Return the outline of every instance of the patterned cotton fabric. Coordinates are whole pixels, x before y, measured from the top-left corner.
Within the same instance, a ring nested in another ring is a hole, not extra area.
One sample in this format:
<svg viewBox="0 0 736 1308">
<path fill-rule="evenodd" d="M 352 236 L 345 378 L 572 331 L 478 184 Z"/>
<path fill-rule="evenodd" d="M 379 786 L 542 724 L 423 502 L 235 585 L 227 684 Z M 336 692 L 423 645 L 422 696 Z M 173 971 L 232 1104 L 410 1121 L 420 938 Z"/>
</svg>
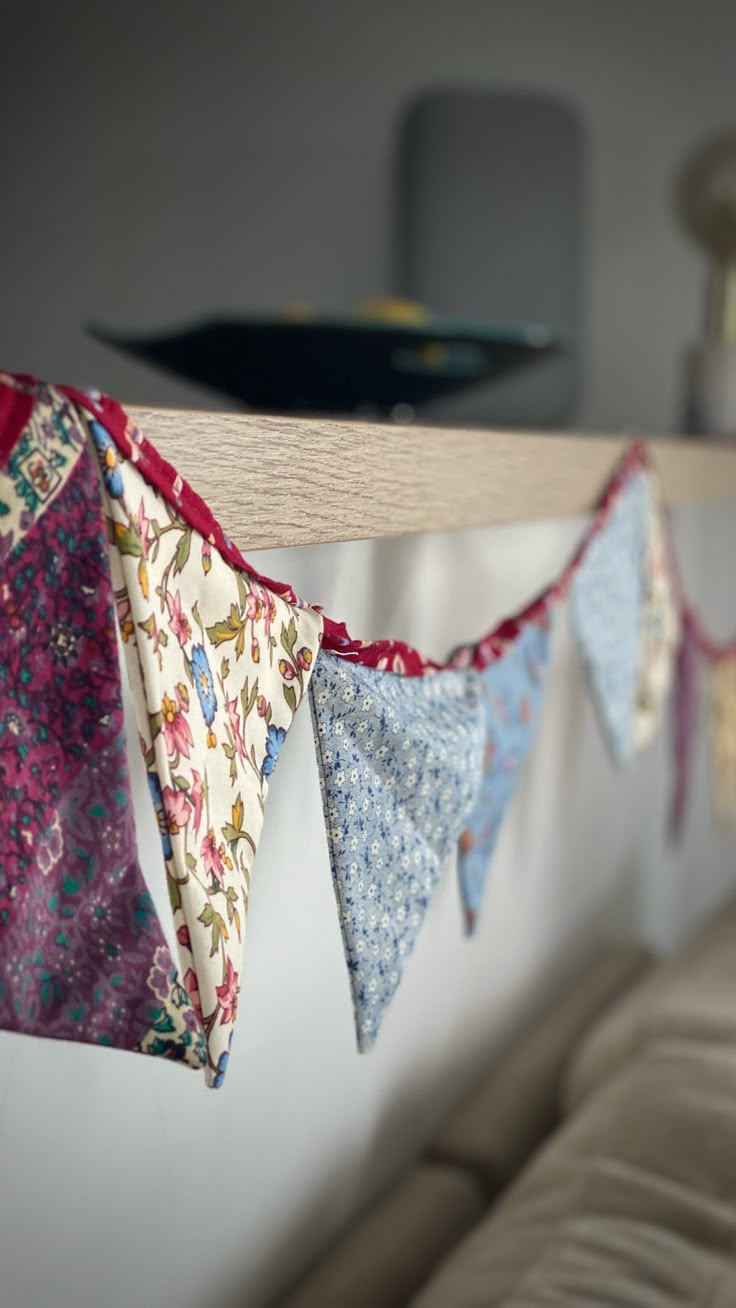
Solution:
<svg viewBox="0 0 736 1308">
<path fill-rule="evenodd" d="M 349 972 L 359 1049 L 366 1050 L 373 1044 L 415 942 L 440 877 L 444 860 L 454 849 L 467 813 L 476 798 L 481 778 L 485 726 L 480 680 L 475 672 L 450 671 L 423 678 L 406 678 L 348 663 L 324 653 L 317 664 L 310 690 L 331 866 Z"/>
<path fill-rule="evenodd" d="M 620 765 L 630 761 L 634 745 L 634 727 L 641 660 L 641 618 L 644 589 L 644 568 L 646 513 L 646 488 L 643 476 L 637 473 L 626 481 L 613 505 L 608 520 L 591 540 L 571 586 L 570 599 L 573 625 L 591 693 L 603 733 L 615 762 Z"/>
<path fill-rule="evenodd" d="M 699 650 L 692 623 L 687 615 L 682 623 L 680 642 L 677 653 L 675 682 L 672 704 L 672 728 L 674 775 L 674 783 L 670 821 L 670 835 L 677 840 L 682 834 L 689 795 L 693 750 L 697 721 Z"/>
<path fill-rule="evenodd" d="M 506 651 L 479 674 L 482 683 L 485 720 L 485 739 L 482 782 L 476 802 L 469 814 L 459 840 L 458 873 L 467 931 L 474 932 L 482 902 L 488 869 L 507 807 L 519 783 L 523 768 L 535 738 L 543 696 L 550 649 L 551 621 L 549 615 L 527 624 Z"/>
<path fill-rule="evenodd" d="M 124 458 L 101 423 L 92 420 L 90 428 L 99 458 L 106 494 L 118 619 L 136 703 L 137 719 L 151 796 L 159 823 L 185 987 L 201 1020 L 207 1040 L 207 1082 L 217 1088 L 223 1083 L 238 1006 L 251 869 L 261 831 L 267 788 L 292 719 L 306 692 L 320 643 L 322 620 L 314 610 L 294 605 L 227 561 L 142 474 L 133 458 Z"/>
<path fill-rule="evenodd" d="M 638 751 L 650 742 L 658 728 L 665 699 L 671 687 L 680 636 L 680 617 L 659 486 L 653 472 L 643 474 L 646 507 L 640 642 L 640 660 L 633 728 L 633 746 Z"/>
<path fill-rule="evenodd" d="M 205 1048 L 197 1016 L 176 975 L 155 910 L 138 865 L 128 774 L 112 594 L 97 470 L 70 405 L 56 391 L 42 387 L 38 389 L 30 422 L 13 447 L 0 479 L 0 792 L 0 1027 L 13 1031 L 134 1050 L 202 1067 Z"/>
</svg>

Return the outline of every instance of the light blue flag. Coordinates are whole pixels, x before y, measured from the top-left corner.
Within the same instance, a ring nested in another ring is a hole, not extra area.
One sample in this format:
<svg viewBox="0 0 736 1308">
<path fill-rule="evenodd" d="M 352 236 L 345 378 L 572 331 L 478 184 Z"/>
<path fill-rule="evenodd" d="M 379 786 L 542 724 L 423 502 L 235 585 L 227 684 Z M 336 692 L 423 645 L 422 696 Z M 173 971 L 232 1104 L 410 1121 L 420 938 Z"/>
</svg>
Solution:
<svg viewBox="0 0 736 1308">
<path fill-rule="evenodd" d="M 483 687 L 485 722 L 484 773 L 477 800 L 470 813 L 459 840 L 458 872 L 467 932 L 473 933 L 482 902 L 488 869 L 507 807 L 517 787 L 537 730 L 549 658 L 551 631 L 550 615 L 526 624 L 506 651 L 479 674 Z"/>
<path fill-rule="evenodd" d="M 641 657 L 641 631 L 646 535 L 647 492 L 644 475 L 635 473 L 624 486 L 615 503 L 609 520 L 591 542 L 571 588 L 571 607 L 574 632 L 601 727 L 613 759 L 619 765 L 627 764 L 633 753 L 635 712 Z"/>
<path fill-rule="evenodd" d="M 423 677 L 404 677 L 350 663 L 325 652 L 318 658 L 309 687 L 333 879 L 351 984 L 359 1049 L 366 1050 L 374 1043 L 384 1014 L 400 981 L 405 963 L 415 944 L 445 860 L 453 850 L 480 785 L 485 731 L 481 680 L 476 672 L 451 670 Z"/>
</svg>

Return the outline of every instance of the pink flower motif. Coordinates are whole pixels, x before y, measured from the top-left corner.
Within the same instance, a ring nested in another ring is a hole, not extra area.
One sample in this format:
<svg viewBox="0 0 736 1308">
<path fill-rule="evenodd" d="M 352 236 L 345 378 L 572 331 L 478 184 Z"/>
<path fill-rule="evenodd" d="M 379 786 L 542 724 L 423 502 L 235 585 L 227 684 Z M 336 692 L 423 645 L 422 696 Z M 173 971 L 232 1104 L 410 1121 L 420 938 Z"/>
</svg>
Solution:
<svg viewBox="0 0 736 1308">
<path fill-rule="evenodd" d="M 136 519 L 142 550 L 143 558 L 147 560 L 149 552 L 149 533 L 150 521 L 145 513 L 144 502 L 141 497 Z"/>
<path fill-rule="evenodd" d="M 117 613 L 118 623 L 122 640 L 125 644 L 134 634 L 135 629 L 132 617 L 132 612 L 129 597 L 125 596 L 117 600 Z"/>
<path fill-rule="evenodd" d="M 229 723 L 233 735 L 238 756 L 242 759 L 245 757 L 245 749 L 244 742 L 241 735 L 241 729 L 240 716 L 238 712 L 238 702 L 236 696 L 232 700 L 226 697 L 226 705 Z"/>
<path fill-rule="evenodd" d="M 263 600 L 260 594 L 256 591 L 249 591 L 246 597 L 245 609 L 246 615 L 246 619 L 250 621 L 259 621 L 263 614 Z"/>
<path fill-rule="evenodd" d="M 226 977 L 222 985 L 215 987 L 218 1000 L 222 1010 L 221 1019 L 221 1024 L 235 1021 L 237 1014 L 239 987 L 239 978 L 232 965 L 232 961 L 228 957 L 226 967 Z"/>
<path fill-rule="evenodd" d="M 173 835 L 178 834 L 187 824 L 191 815 L 191 808 L 185 791 L 166 786 L 163 790 L 162 796 L 169 832 Z"/>
<path fill-rule="evenodd" d="M 192 785 L 190 791 L 190 798 L 192 802 L 194 811 L 194 819 L 193 823 L 195 835 L 198 834 L 202 815 L 204 788 L 201 777 L 197 770 L 192 769 Z"/>
<path fill-rule="evenodd" d="M 181 699 L 174 700 L 164 693 L 162 704 L 162 729 L 168 755 L 172 757 L 180 754 L 188 758 L 193 741 L 192 735 L 185 714 L 186 710 Z"/>
<path fill-rule="evenodd" d="M 203 540 L 201 550 L 201 562 L 203 571 L 206 576 L 210 572 L 212 564 L 211 553 L 211 548 L 210 544 L 207 540 Z"/>
<path fill-rule="evenodd" d="M 292 664 L 288 661 L 284 659 L 280 659 L 278 665 L 282 677 L 287 681 L 294 679 L 295 675 L 295 670 Z"/>
<path fill-rule="evenodd" d="M 167 591 L 166 600 L 169 613 L 169 627 L 172 633 L 178 640 L 180 647 L 184 647 L 191 636 L 191 626 L 187 617 L 183 611 L 180 592 L 178 590 L 173 597 Z"/>
<path fill-rule="evenodd" d="M 259 694 L 256 701 L 258 716 L 264 718 L 268 712 L 269 704 L 266 698 L 261 694 Z"/>
<path fill-rule="evenodd" d="M 217 846 L 214 829 L 210 827 L 201 844 L 201 856 L 207 873 L 224 885 L 224 868 L 222 858 Z"/>
<path fill-rule="evenodd" d="M 191 940 L 189 930 L 186 925 L 183 925 L 178 928 L 176 933 L 179 944 L 184 948 L 191 949 Z"/>
<path fill-rule="evenodd" d="M 192 1005 L 200 1022 L 203 1022 L 202 1010 L 197 978 L 193 969 L 190 967 L 183 977 L 183 985 L 186 990 Z"/>
<path fill-rule="evenodd" d="M 140 447 L 143 441 L 143 437 L 138 427 L 127 418 L 125 430 L 125 435 L 129 444 L 127 452 L 129 456 L 134 464 L 139 462 L 141 455 Z"/>
</svg>

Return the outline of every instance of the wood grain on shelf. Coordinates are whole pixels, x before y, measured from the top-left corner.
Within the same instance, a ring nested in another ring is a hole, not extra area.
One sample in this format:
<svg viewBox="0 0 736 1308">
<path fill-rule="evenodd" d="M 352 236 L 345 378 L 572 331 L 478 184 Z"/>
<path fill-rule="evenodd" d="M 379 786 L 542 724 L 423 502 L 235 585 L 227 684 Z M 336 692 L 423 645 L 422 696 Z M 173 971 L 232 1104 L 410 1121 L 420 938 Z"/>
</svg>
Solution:
<svg viewBox="0 0 736 1308">
<path fill-rule="evenodd" d="M 508 432 L 258 416 L 215 412 L 133 408 L 128 413 L 161 452 L 205 499 L 224 528 L 243 550 L 408 534 L 585 513 L 593 507 L 628 439 L 578 434 Z M 698 440 L 655 440 L 651 446 L 669 504 L 736 499 L 736 448 Z"/>
</svg>

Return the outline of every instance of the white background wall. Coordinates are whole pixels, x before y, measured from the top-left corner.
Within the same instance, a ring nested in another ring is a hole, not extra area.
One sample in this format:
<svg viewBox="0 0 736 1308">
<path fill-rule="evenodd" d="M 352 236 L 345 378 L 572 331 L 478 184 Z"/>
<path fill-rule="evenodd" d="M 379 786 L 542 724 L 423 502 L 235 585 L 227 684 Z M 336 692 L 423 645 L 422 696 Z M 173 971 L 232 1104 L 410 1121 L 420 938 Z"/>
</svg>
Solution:
<svg viewBox="0 0 736 1308">
<path fill-rule="evenodd" d="M 440 79 L 562 91 L 584 114 L 590 140 L 588 368 L 581 422 L 606 427 L 664 428 L 676 415 L 678 351 L 697 330 L 702 269 L 671 223 L 669 193 L 673 169 L 699 137 L 736 116 L 732 55 L 736 23 L 729 3 L 591 0 L 373 3 L 96 5 L 27 4 L 3 15 L 0 168 L 0 356 L 3 366 L 105 387 L 123 400 L 185 403 L 203 396 L 120 360 L 84 339 L 79 324 L 93 318 L 118 326 L 153 326 L 210 309 L 270 305 L 298 297 L 341 305 L 389 289 L 391 149 L 397 109 L 414 90 Z M 565 630 L 559 630 L 537 750 L 500 839 L 482 928 L 473 943 L 462 939 L 455 883 L 449 868 L 376 1050 L 360 1059 L 354 1051 L 348 990 L 328 870 L 308 716 L 297 719 L 272 788 L 249 914 L 247 975 L 231 1070 L 220 1094 L 208 1093 L 195 1075 L 141 1058 L 0 1035 L 0 1298 L 3 1308 L 203 1308 L 237 1285 L 248 1308 L 269 1302 L 275 1289 L 415 1152 L 487 1059 L 600 929 L 639 932 L 666 945 L 733 881 L 735 840 L 715 836 L 708 821 L 706 755 L 700 750 L 691 818 L 682 850 L 666 852 L 662 840 L 668 785 L 666 730 L 629 777 L 616 777 L 607 763 Z M 502 529 L 388 544 L 315 548 L 260 560 L 365 635 L 392 633 L 437 653 L 515 608 L 556 571 L 579 534 L 579 522 Z M 736 533 L 731 511 L 679 513 L 676 528 L 685 573 L 717 635 L 736 627 L 731 563 Z M 158 846 L 133 754 L 142 858 L 160 891 Z"/>
</svg>

